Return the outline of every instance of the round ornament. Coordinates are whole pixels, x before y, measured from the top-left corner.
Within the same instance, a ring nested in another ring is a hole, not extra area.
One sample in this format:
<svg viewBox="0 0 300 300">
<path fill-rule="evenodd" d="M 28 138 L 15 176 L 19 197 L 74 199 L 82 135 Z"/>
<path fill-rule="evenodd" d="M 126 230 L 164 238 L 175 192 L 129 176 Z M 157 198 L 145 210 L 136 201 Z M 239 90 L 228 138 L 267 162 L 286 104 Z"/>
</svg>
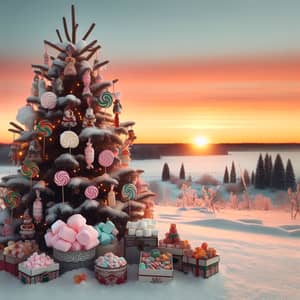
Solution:
<svg viewBox="0 0 300 300">
<path fill-rule="evenodd" d="M 110 92 L 106 91 L 101 94 L 100 98 L 97 99 L 97 102 L 100 107 L 104 108 L 108 108 L 112 105 L 113 101 L 113 96 Z"/>
<path fill-rule="evenodd" d="M 85 190 L 85 192 L 84 192 L 86 197 L 91 200 L 92 200 L 98 197 L 99 193 L 98 188 L 96 186 L 90 185 L 92 186 L 88 186 Z"/>
<path fill-rule="evenodd" d="M 108 167 L 111 166 L 114 160 L 114 153 L 112 151 L 108 150 L 104 150 L 99 154 L 98 161 L 100 165 L 104 167 Z"/>
<path fill-rule="evenodd" d="M 136 198 L 137 192 L 136 186 L 133 184 L 125 184 L 124 186 L 123 184 L 122 190 L 121 192 L 123 197 L 129 200 L 134 200 Z"/>
<path fill-rule="evenodd" d="M 56 107 L 57 101 L 57 97 L 55 93 L 48 91 L 50 92 L 47 92 L 43 93 L 40 100 L 41 100 L 41 104 L 43 108 L 50 109 L 54 109 Z"/>
</svg>

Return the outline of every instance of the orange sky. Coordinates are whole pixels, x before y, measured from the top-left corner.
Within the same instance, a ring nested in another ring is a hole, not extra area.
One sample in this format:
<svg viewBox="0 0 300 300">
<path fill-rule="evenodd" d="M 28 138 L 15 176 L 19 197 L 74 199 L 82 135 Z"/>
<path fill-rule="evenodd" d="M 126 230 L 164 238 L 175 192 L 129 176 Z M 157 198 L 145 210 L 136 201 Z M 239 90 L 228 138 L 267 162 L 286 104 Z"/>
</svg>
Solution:
<svg viewBox="0 0 300 300">
<path fill-rule="evenodd" d="M 300 57 L 294 56 L 261 58 L 222 59 L 202 61 L 174 62 L 151 64 L 124 64 L 111 62 L 107 70 L 103 70 L 103 78 L 108 79 L 119 78 L 120 82 L 116 87 L 121 93 L 121 99 L 123 106 L 121 121 L 130 120 L 136 121 L 135 129 L 139 143 L 163 142 L 192 142 L 195 136 L 207 136 L 210 142 L 214 143 L 233 142 L 300 142 L 300 81 Z M 29 96 L 33 76 L 28 61 L 0 61 L 0 99 L 1 103 L 0 122 L 0 132 L 1 142 L 11 142 L 12 136 L 7 130 L 9 121 L 14 120 L 19 107 L 25 104 L 26 97 Z"/>
</svg>

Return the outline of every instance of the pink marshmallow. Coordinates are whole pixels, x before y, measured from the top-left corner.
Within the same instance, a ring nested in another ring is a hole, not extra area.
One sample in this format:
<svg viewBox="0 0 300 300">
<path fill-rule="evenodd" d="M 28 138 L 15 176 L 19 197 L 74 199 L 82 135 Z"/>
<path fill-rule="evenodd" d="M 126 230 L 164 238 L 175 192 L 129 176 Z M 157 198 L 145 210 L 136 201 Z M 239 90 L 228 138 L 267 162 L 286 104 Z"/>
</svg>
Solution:
<svg viewBox="0 0 300 300">
<path fill-rule="evenodd" d="M 68 226 L 77 231 L 78 233 L 82 227 L 86 224 L 86 220 L 83 216 L 79 214 L 75 214 L 69 218 L 67 222 Z"/>
<path fill-rule="evenodd" d="M 84 248 L 85 250 L 89 250 L 95 247 L 99 244 L 99 240 L 97 239 L 95 239 L 90 242 L 90 243 L 85 245 Z"/>
<path fill-rule="evenodd" d="M 84 225 L 80 231 L 82 230 L 86 230 L 89 231 L 93 238 L 94 237 L 96 239 L 97 239 L 99 234 L 98 233 L 98 232 L 93 226 L 89 225 Z"/>
<path fill-rule="evenodd" d="M 68 252 L 70 249 L 72 245 L 68 242 L 61 239 L 56 240 L 58 241 L 53 242 L 53 246 L 54 248 L 63 252 Z"/>
<path fill-rule="evenodd" d="M 44 237 L 47 247 L 51 247 L 53 246 L 52 241 L 54 237 L 54 234 L 50 231 L 48 231 L 45 235 Z"/>
<path fill-rule="evenodd" d="M 75 242 L 76 238 L 76 231 L 66 225 L 65 226 L 61 226 L 59 231 L 58 234 L 59 237 L 64 240 L 71 243 Z"/>
<path fill-rule="evenodd" d="M 57 234 L 60 229 L 61 226 L 65 226 L 66 225 L 63 221 L 59 220 L 56 221 L 56 222 L 52 224 L 51 228 L 52 232 L 54 235 Z"/>
<path fill-rule="evenodd" d="M 82 250 L 82 246 L 76 241 L 74 243 L 73 242 L 70 250 L 73 251 L 78 251 Z"/>
<path fill-rule="evenodd" d="M 94 238 L 93 234 L 87 229 L 83 229 L 85 230 L 82 230 L 77 234 L 76 239 L 80 244 L 84 246 L 89 244 L 96 239 Z"/>
</svg>

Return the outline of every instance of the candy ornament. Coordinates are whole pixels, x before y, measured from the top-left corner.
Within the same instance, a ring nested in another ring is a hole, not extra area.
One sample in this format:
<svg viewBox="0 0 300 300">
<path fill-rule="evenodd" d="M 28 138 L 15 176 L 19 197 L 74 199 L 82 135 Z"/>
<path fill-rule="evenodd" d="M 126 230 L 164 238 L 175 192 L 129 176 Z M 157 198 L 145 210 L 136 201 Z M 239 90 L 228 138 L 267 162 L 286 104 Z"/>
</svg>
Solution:
<svg viewBox="0 0 300 300">
<path fill-rule="evenodd" d="M 121 114 L 122 108 L 122 106 L 119 99 L 115 99 L 113 103 L 113 113 L 115 114 L 114 123 L 115 127 L 119 127 L 119 114 Z"/>
<path fill-rule="evenodd" d="M 137 190 L 135 185 L 130 183 L 128 184 L 123 185 L 121 193 L 122 193 L 122 197 L 128 200 L 134 200 L 136 198 Z"/>
<path fill-rule="evenodd" d="M 113 208 L 116 206 L 116 199 L 114 189 L 114 184 L 112 184 L 110 188 L 110 192 L 109 190 L 107 198 L 108 202 L 108 206 L 109 206 Z"/>
<path fill-rule="evenodd" d="M 71 149 L 74 148 L 78 147 L 79 143 L 79 138 L 77 134 L 75 132 L 68 130 L 69 131 L 64 131 L 60 136 L 60 143 L 63 148 L 69 148 L 70 153 L 71 153 Z"/>
<path fill-rule="evenodd" d="M 86 110 L 85 115 L 84 117 L 82 126 L 85 127 L 93 127 L 95 126 L 96 118 L 94 113 L 93 108 L 89 107 Z"/>
<path fill-rule="evenodd" d="M 41 95 L 41 104 L 43 108 L 50 109 L 54 109 L 56 107 L 57 101 L 57 97 L 55 93 L 48 91 L 50 92 L 46 92 Z"/>
<path fill-rule="evenodd" d="M 61 170 L 63 171 L 60 171 L 56 172 L 54 177 L 54 181 L 57 186 L 61 186 L 62 188 L 62 201 L 64 204 L 64 186 L 65 186 L 69 183 L 70 179 L 68 172 Z"/>
<path fill-rule="evenodd" d="M 96 186 L 90 185 L 92 186 L 88 186 L 85 190 L 85 192 L 84 192 L 86 197 L 91 200 L 96 199 L 98 197 L 99 193 L 98 188 Z"/>
<path fill-rule="evenodd" d="M 71 108 L 67 107 L 66 107 L 64 111 L 64 115 L 62 120 L 61 125 L 66 128 L 70 128 L 69 129 L 77 126 L 77 122 L 74 113 Z"/>
<path fill-rule="evenodd" d="M 102 108 L 108 108 L 112 105 L 113 101 L 113 96 L 110 92 L 106 91 L 101 94 L 100 98 L 97 99 L 97 104 Z"/>
<path fill-rule="evenodd" d="M 6 206 L 7 207 L 11 209 L 12 209 L 16 208 L 19 204 L 21 200 L 21 196 L 18 192 L 12 191 L 8 191 L 4 198 L 4 202 Z"/>
<path fill-rule="evenodd" d="M 75 66 L 75 62 L 76 62 L 75 58 L 74 58 L 70 56 L 69 56 L 65 58 L 66 65 L 64 69 L 64 76 L 68 76 L 72 77 L 77 75 L 77 72 Z"/>
<path fill-rule="evenodd" d="M 40 191 L 38 190 L 36 190 L 36 198 L 33 204 L 33 217 L 36 223 L 40 223 L 43 218 L 43 207 L 42 202 L 40 196 Z"/>
<path fill-rule="evenodd" d="M 22 175 L 28 178 L 30 178 L 30 188 L 32 188 L 32 178 L 37 177 L 39 174 L 39 169 L 38 165 L 34 162 L 33 161 L 25 160 L 22 165 L 20 171 Z"/>
<path fill-rule="evenodd" d="M 51 122 L 47 120 L 42 120 L 37 124 L 36 128 L 37 132 L 41 134 L 43 137 L 43 157 L 45 157 L 45 146 L 46 140 L 45 142 L 46 137 L 50 137 L 52 134 L 53 130 L 53 126 Z"/>
<path fill-rule="evenodd" d="M 93 146 L 91 142 L 91 140 L 89 137 L 87 144 L 86 142 L 85 153 L 85 160 L 87 165 L 86 168 L 89 169 L 93 169 L 94 167 L 93 165 L 95 153 Z"/>
<path fill-rule="evenodd" d="M 114 155 L 112 151 L 108 150 L 103 150 L 99 155 L 98 160 L 99 164 L 105 168 L 111 166 L 114 160 Z"/>
<path fill-rule="evenodd" d="M 91 94 L 90 88 L 91 78 L 91 74 L 90 76 L 91 71 L 88 69 L 85 71 L 84 72 L 82 76 L 82 81 L 84 85 L 84 86 L 83 90 L 82 95 Z"/>
</svg>

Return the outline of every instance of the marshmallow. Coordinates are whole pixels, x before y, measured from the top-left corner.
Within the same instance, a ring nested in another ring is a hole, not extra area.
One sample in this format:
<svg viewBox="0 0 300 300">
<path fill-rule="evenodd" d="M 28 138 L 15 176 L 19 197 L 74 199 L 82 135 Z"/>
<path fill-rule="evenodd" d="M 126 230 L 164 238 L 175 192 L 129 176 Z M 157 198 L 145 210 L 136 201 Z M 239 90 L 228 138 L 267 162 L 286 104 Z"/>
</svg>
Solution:
<svg viewBox="0 0 300 300">
<path fill-rule="evenodd" d="M 79 242 L 75 241 L 76 242 L 73 242 L 70 250 L 73 251 L 78 251 L 82 250 L 82 247 Z"/>
<path fill-rule="evenodd" d="M 111 234 L 112 232 L 115 228 L 114 222 L 113 224 L 111 221 L 107 221 L 104 225 L 102 231 L 106 233 Z"/>
<path fill-rule="evenodd" d="M 52 232 L 54 235 L 57 234 L 60 229 L 61 226 L 65 226 L 66 225 L 63 221 L 59 220 L 56 221 L 56 222 L 52 224 L 51 228 Z"/>
<path fill-rule="evenodd" d="M 143 233 L 144 237 L 151 237 L 152 235 L 152 229 L 144 229 Z"/>
<path fill-rule="evenodd" d="M 83 246 L 90 244 L 94 239 L 93 234 L 87 229 L 83 229 L 85 230 L 82 230 L 77 234 L 76 239 L 79 243 Z"/>
<path fill-rule="evenodd" d="M 152 235 L 154 236 L 158 236 L 159 231 L 156 229 L 152 229 Z"/>
<path fill-rule="evenodd" d="M 97 246 L 99 243 L 98 239 L 94 239 L 96 240 L 93 240 L 88 244 L 84 246 L 85 251 L 86 250 L 89 250 Z"/>
<path fill-rule="evenodd" d="M 49 231 L 45 234 L 44 239 L 45 237 L 46 246 L 48 247 L 52 247 L 53 245 L 52 246 L 52 241 L 54 237 L 53 233 L 50 231 Z"/>
<path fill-rule="evenodd" d="M 129 228 L 128 231 L 128 235 L 133 236 L 136 234 L 136 228 Z"/>
<path fill-rule="evenodd" d="M 135 235 L 138 237 L 143 237 L 144 231 L 143 229 L 137 229 Z"/>
<path fill-rule="evenodd" d="M 56 240 L 58 241 L 53 242 L 53 246 L 54 248 L 63 252 L 68 252 L 71 248 L 72 244 L 68 242 L 61 239 Z"/>
<path fill-rule="evenodd" d="M 64 240 L 71 243 L 75 242 L 76 238 L 76 231 L 66 225 L 65 226 L 61 226 L 59 231 L 58 234 L 59 237 Z"/>
<path fill-rule="evenodd" d="M 103 246 L 107 245 L 111 243 L 113 241 L 114 237 L 112 234 L 107 234 L 109 233 L 102 232 L 100 241 Z"/>
<path fill-rule="evenodd" d="M 75 214 L 69 218 L 67 222 L 68 226 L 72 228 L 78 232 L 80 231 L 81 227 L 82 227 L 86 224 L 86 220 L 83 216 L 79 214 Z"/>
</svg>

